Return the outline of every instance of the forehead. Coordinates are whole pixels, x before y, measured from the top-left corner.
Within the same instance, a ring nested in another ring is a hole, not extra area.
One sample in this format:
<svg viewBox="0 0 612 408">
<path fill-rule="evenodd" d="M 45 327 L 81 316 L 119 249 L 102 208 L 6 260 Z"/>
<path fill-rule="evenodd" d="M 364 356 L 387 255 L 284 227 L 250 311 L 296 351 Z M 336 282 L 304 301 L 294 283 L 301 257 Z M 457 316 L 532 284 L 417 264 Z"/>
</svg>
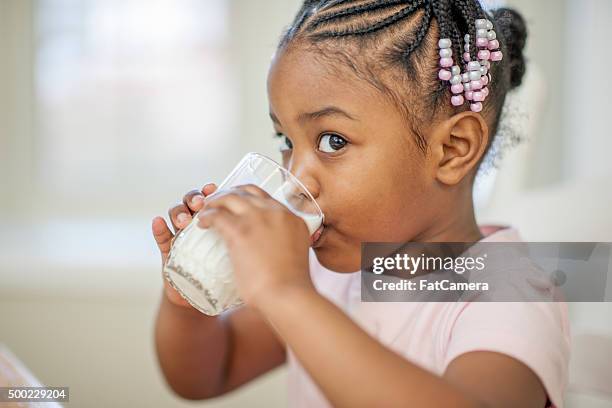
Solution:
<svg viewBox="0 0 612 408">
<path fill-rule="evenodd" d="M 270 109 L 278 115 L 315 111 L 322 106 L 337 106 L 359 117 L 363 116 L 374 117 L 378 114 L 390 114 L 389 110 L 392 105 L 382 94 L 371 85 L 359 77 L 348 67 L 338 61 L 334 63 L 331 59 L 323 58 L 314 51 L 298 48 L 276 54 L 273 60 L 268 75 L 267 87 L 270 105 Z"/>
</svg>

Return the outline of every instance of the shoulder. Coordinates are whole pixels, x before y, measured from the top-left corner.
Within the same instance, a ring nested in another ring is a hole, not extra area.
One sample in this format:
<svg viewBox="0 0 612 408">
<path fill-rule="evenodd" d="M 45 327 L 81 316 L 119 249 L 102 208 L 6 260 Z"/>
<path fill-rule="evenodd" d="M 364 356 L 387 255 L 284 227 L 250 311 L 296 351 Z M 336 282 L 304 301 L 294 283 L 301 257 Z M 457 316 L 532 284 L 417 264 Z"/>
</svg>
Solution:
<svg viewBox="0 0 612 408">
<path fill-rule="evenodd" d="M 516 359 L 531 369 L 543 383 L 551 400 L 560 406 L 567 382 L 570 347 L 570 338 L 567 305 L 561 302 L 471 302 L 458 307 L 449 335 L 444 355 L 444 367 L 448 366 L 453 360 L 466 353 L 476 351 L 488 351 L 500 353 Z"/>
</svg>

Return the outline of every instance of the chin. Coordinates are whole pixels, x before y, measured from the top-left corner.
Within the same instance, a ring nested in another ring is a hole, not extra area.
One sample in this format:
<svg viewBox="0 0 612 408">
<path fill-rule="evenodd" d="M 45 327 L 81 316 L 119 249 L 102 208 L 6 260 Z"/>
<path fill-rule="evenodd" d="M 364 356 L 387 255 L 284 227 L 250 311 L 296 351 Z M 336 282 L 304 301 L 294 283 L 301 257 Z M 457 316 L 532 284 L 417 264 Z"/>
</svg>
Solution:
<svg viewBox="0 0 612 408">
<path fill-rule="evenodd" d="M 359 271 L 361 266 L 360 263 L 360 254 L 358 254 L 356 262 L 349 249 L 345 248 L 341 249 L 326 245 L 322 245 L 321 247 L 313 248 L 319 262 L 323 267 L 333 271 L 342 273 Z"/>
</svg>

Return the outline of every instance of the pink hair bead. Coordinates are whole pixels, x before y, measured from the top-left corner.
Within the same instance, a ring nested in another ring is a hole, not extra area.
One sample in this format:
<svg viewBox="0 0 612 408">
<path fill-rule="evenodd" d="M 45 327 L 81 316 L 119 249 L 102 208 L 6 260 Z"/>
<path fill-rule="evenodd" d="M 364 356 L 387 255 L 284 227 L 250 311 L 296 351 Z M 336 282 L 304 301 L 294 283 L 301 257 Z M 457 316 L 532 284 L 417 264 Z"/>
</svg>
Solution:
<svg viewBox="0 0 612 408">
<path fill-rule="evenodd" d="M 482 102 L 485 100 L 486 96 L 481 92 L 474 92 L 473 96 L 473 100 L 477 102 Z"/>
<path fill-rule="evenodd" d="M 451 90 L 453 94 L 460 94 L 464 92 L 464 88 L 463 84 L 459 83 L 461 84 L 452 85 Z"/>
<path fill-rule="evenodd" d="M 476 45 L 479 47 L 487 47 L 489 43 L 489 40 L 486 38 L 480 37 L 476 39 Z"/>
<path fill-rule="evenodd" d="M 492 53 L 491 54 L 491 60 L 494 61 L 501 61 L 503 58 L 503 53 L 500 51 L 496 51 Z"/>
<path fill-rule="evenodd" d="M 461 106 L 465 101 L 463 96 L 461 95 L 456 95 L 451 98 L 451 102 L 453 106 Z"/>
<path fill-rule="evenodd" d="M 498 40 L 491 40 L 493 41 L 488 41 L 488 45 L 485 45 L 488 49 L 492 51 L 497 49 L 501 46 L 500 45 Z"/>
<path fill-rule="evenodd" d="M 483 60 L 489 60 L 491 55 L 491 52 L 488 50 L 482 50 L 478 52 L 478 59 Z"/>
<path fill-rule="evenodd" d="M 463 55 L 464 61 L 467 62 L 471 61 L 471 57 L 469 53 L 467 52 L 466 51 Z"/>
<path fill-rule="evenodd" d="M 447 70 L 441 69 L 439 72 L 439 79 L 446 81 L 450 80 L 452 78 L 452 74 L 451 72 Z"/>
<path fill-rule="evenodd" d="M 471 81 L 471 86 L 473 91 L 476 91 L 482 89 L 484 85 L 483 84 L 481 80 L 477 80 L 475 81 Z"/>
<path fill-rule="evenodd" d="M 472 91 L 467 91 L 469 92 L 465 92 L 465 96 L 467 100 L 473 100 L 473 96 L 474 92 Z"/>
<path fill-rule="evenodd" d="M 483 107 L 482 103 L 480 102 L 476 102 L 478 103 L 472 103 L 470 107 L 473 112 L 478 113 L 482 111 Z"/>
<path fill-rule="evenodd" d="M 451 58 L 441 58 L 440 61 L 440 65 L 443 67 L 447 68 L 452 66 L 453 64 L 453 59 Z"/>
<path fill-rule="evenodd" d="M 484 97 L 488 97 L 490 93 L 488 87 L 484 87 L 481 92 L 486 96 Z"/>
<path fill-rule="evenodd" d="M 482 81 L 483 86 L 485 86 L 489 84 L 489 80 L 488 75 L 487 77 L 486 75 L 481 78 L 481 83 Z"/>
</svg>

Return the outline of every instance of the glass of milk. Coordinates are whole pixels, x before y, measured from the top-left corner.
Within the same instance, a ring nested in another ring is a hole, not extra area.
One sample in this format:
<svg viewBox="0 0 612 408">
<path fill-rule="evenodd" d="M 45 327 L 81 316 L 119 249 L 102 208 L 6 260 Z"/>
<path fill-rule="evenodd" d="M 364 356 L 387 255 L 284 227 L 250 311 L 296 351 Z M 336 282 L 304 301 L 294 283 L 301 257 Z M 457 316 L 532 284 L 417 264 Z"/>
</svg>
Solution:
<svg viewBox="0 0 612 408">
<path fill-rule="evenodd" d="M 221 237 L 211 228 L 204 229 L 198 226 L 198 217 L 194 215 L 192 222 L 175 236 L 168 258 L 163 270 L 165 277 L 176 290 L 195 308 L 205 314 L 214 316 L 243 303 L 238 295 L 233 278 L 233 273 L 227 249 Z M 287 170 L 270 158 L 257 153 L 248 153 L 220 185 L 210 197 L 236 186 L 251 184 L 258 186 L 284 205 L 307 224 L 311 237 L 323 223 L 323 213 L 311 194 L 301 182 Z"/>
</svg>

